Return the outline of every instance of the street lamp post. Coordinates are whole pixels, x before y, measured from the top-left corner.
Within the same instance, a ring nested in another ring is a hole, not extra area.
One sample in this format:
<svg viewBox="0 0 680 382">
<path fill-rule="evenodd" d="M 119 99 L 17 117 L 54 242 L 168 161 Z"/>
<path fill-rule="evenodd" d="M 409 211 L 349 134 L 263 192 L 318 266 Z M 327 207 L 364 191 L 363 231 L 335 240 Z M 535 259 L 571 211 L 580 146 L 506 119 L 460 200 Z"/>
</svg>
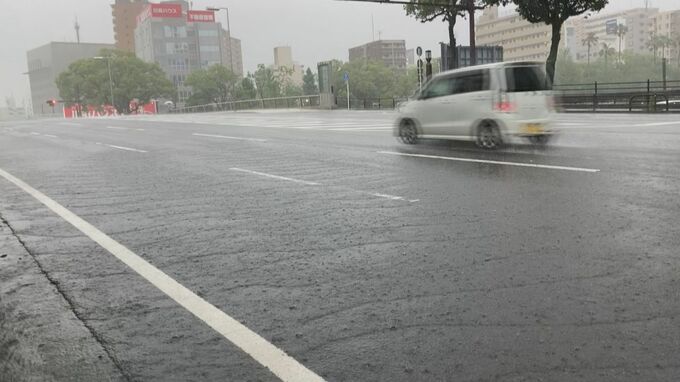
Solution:
<svg viewBox="0 0 680 382">
<path fill-rule="evenodd" d="M 231 31 L 230 26 L 229 9 L 226 7 L 207 7 L 206 10 L 216 12 L 218 12 L 223 9 L 226 13 L 227 19 L 227 30 L 229 34 L 229 39 L 228 43 L 229 49 L 229 57 L 230 69 L 233 73 L 234 70 L 233 65 L 233 54 L 231 42 Z M 221 50 L 222 43 L 221 38 L 221 29 L 218 33 L 220 38 L 219 45 Z M 220 58 L 222 62 L 222 57 L 220 57 Z M 219 55 L 222 56 L 222 54 Z"/>
<path fill-rule="evenodd" d="M 115 112 L 115 106 L 113 88 L 112 76 L 110 62 L 111 57 L 107 56 L 106 57 L 98 56 L 93 58 L 96 60 L 106 60 L 107 64 L 108 74 L 109 78 L 111 105 Z"/>
</svg>

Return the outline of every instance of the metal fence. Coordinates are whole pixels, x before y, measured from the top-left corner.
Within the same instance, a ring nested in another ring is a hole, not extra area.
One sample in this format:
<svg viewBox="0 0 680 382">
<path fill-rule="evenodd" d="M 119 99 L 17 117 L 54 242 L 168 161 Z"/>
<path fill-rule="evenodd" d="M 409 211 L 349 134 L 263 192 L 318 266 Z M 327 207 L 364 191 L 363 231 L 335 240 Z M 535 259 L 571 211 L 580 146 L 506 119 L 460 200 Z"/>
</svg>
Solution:
<svg viewBox="0 0 680 382">
<path fill-rule="evenodd" d="M 312 95 L 310 96 L 304 96 L 284 97 L 235 101 L 183 107 L 169 110 L 170 113 L 191 113 L 246 110 L 263 109 L 319 108 L 319 95 Z"/>
<path fill-rule="evenodd" d="M 555 85 L 556 101 L 558 107 L 564 111 L 581 112 L 680 112 L 680 81 L 648 81 L 641 82 L 602 83 Z"/>
<path fill-rule="evenodd" d="M 390 98 L 369 98 L 365 99 L 353 98 L 349 98 L 350 105 L 349 109 L 356 110 L 373 110 L 394 109 L 402 102 L 406 101 L 406 98 L 398 97 L 394 97 Z M 348 109 L 348 100 L 344 97 L 340 97 L 336 99 L 336 107 L 339 109 Z"/>
</svg>

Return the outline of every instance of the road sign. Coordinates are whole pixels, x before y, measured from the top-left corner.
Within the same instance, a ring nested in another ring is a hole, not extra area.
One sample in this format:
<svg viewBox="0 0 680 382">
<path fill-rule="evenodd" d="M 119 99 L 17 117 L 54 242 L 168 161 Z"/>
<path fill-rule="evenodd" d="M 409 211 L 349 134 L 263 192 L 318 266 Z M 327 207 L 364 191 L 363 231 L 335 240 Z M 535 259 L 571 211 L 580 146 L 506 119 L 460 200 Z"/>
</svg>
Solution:
<svg viewBox="0 0 680 382">
<path fill-rule="evenodd" d="M 349 73 L 347 72 L 345 72 L 343 76 L 345 82 L 349 82 Z"/>
<path fill-rule="evenodd" d="M 418 57 L 422 56 L 423 50 L 422 52 L 422 47 L 417 47 L 416 49 L 416 53 Z"/>
</svg>

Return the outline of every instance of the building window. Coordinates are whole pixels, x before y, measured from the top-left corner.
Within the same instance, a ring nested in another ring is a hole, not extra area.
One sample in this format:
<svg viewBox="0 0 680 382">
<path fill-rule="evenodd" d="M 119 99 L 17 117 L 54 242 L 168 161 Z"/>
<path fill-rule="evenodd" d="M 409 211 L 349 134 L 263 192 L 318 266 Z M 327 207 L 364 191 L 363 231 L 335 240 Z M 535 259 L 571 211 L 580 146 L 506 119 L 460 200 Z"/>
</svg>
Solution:
<svg viewBox="0 0 680 382">
<path fill-rule="evenodd" d="M 198 35 L 201 37 L 217 37 L 218 35 L 218 31 L 214 29 L 199 29 L 198 31 Z"/>
</svg>

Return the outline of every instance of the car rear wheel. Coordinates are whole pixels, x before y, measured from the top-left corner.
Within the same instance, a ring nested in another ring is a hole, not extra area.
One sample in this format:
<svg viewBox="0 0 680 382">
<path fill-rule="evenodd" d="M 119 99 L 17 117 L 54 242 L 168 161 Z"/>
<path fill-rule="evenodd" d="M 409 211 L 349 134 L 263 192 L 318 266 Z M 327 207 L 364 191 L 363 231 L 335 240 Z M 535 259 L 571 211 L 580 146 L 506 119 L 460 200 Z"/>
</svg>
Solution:
<svg viewBox="0 0 680 382">
<path fill-rule="evenodd" d="M 402 142 L 406 144 L 416 144 L 418 140 L 418 135 L 417 128 L 414 122 L 410 119 L 406 119 L 401 122 L 399 129 L 399 137 Z"/>
<path fill-rule="evenodd" d="M 531 143 L 537 145 L 544 145 L 548 143 L 550 139 L 550 135 L 544 134 L 542 135 L 537 135 L 529 136 L 528 138 Z"/>
<path fill-rule="evenodd" d="M 477 131 L 477 145 L 482 148 L 491 150 L 496 149 L 502 146 L 502 136 L 500 130 L 497 125 L 492 122 L 483 122 L 479 127 Z"/>
</svg>

